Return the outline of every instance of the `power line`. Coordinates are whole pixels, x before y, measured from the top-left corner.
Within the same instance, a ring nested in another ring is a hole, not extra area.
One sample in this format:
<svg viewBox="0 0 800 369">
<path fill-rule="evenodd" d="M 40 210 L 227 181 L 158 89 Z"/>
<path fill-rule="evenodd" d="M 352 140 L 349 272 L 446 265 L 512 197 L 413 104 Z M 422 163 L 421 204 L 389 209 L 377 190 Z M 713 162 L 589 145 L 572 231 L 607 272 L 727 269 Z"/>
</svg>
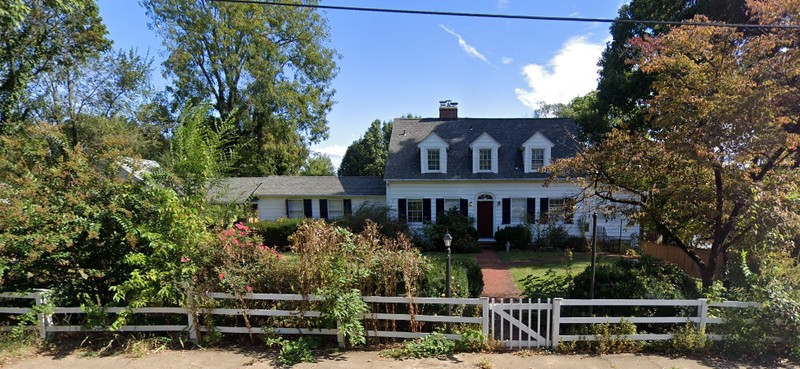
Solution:
<svg viewBox="0 0 800 369">
<path fill-rule="evenodd" d="M 733 23 L 678 21 L 652 20 L 621 19 L 574 17 L 539 16 L 533 15 L 522 15 L 478 13 L 399 9 L 343 6 L 285 3 L 281 2 L 250 0 L 210 0 L 216 2 L 281 6 L 289 7 L 353 11 L 365 12 L 447 16 L 462 17 L 508 19 L 544 21 L 579 22 L 608 23 L 625 23 L 657 25 L 694 26 L 757 29 L 779 29 L 800 30 L 800 25 L 768 25 Z"/>
</svg>

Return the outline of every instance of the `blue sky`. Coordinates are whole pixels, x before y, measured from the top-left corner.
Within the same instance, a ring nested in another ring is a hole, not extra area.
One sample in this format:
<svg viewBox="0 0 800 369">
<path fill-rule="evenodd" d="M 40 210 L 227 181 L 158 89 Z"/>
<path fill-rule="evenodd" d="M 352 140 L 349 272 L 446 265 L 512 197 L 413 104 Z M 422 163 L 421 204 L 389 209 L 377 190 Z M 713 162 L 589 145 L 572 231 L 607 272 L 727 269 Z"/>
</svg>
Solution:
<svg viewBox="0 0 800 369">
<path fill-rule="evenodd" d="M 368 13 L 331 10 L 324 13 L 329 22 L 331 46 L 340 53 L 338 77 L 333 81 L 336 103 L 329 115 L 330 138 L 312 148 L 330 156 L 337 166 L 347 146 L 361 135 L 374 119 L 389 120 L 409 113 L 426 117 L 438 115 L 438 100 L 449 99 L 459 102 L 459 115 L 465 117 L 530 117 L 540 102 L 565 102 L 596 87 L 597 62 L 606 42 L 610 40 L 608 24 L 471 18 L 418 15 Z M 614 18 L 623 0 L 584 0 L 562 1 L 518 0 L 389 0 L 375 1 L 321 0 L 324 5 L 359 6 L 461 12 L 602 18 Z M 154 82 L 158 88 L 170 83 L 161 76 L 165 50 L 155 33 L 147 28 L 147 18 L 136 0 L 98 0 L 101 15 L 117 48 L 126 49 L 134 48 L 155 58 Z"/>
</svg>

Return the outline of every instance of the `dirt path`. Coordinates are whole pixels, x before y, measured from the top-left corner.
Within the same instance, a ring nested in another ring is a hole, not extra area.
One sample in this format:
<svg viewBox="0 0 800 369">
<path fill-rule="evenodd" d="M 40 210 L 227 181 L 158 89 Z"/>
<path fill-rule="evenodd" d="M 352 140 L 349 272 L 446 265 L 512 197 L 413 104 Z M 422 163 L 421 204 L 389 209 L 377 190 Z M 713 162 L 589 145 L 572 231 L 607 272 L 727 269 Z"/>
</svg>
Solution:
<svg viewBox="0 0 800 369">
<path fill-rule="evenodd" d="M 302 363 L 292 367 L 297 369 L 312 368 L 354 368 L 358 369 L 395 368 L 469 368 L 484 367 L 501 369 L 506 368 L 561 368 L 568 369 L 591 368 L 635 368 L 639 369 L 674 368 L 688 369 L 705 368 L 724 368 L 729 369 L 751 367 L 761 367 L 706 358 L 695 359 L 675 358 L 653 355 L 624 354 L 600 356 L 574 355 L 541 355 L 525 356 L 518 353 L 464 354 L 451 355 L 439 358 L 415 359 L 400 361 L 388 358 L 379 357 L 376 351 L 349 351 L 341 353 L 336 352 L 319 357 L 316 363 Z M 61 355 L 56 355 L 45 353 L 15 360 L 3 367 L 10 369 L 42 369 L 59 368 L 104 369 L 108 368 L 129 369 L 208 368 L 224 369 L 245 368 L 257 369 L 278 367 L 273 355 L 265 352 L 239 351 L 207 349 L 209 350 L 164 351 L 136 358 L 122 356 L 88 357 L 78 352 Z"/>
<path fill-rule="evenodd" d="M 498 252 L 494 250 L 486 250 L 486 249 L 476 255 L 476 260 L 480 266 L 483 274 L 484 288 L 482 295 L 484 297 L 504 298 L 520 296 L 520 292 L 517 288 L 512 278 L 508 269 L 510 264 L 502 261 Z"/>
</svg>

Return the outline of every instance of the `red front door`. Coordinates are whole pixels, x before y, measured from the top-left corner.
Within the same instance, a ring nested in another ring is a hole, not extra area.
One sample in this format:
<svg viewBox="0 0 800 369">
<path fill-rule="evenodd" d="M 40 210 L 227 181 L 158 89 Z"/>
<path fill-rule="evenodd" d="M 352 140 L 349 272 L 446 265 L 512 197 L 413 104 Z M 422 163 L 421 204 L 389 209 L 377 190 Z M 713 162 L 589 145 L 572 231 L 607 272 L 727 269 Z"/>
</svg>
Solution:
<svg viewBox="0 0 800 369">
<path fill-rule="evenodd" d="M 477 226 L 478 234 L 479 238 L 493 238 L 493 201 L 478 201 L 477 212 Z"/>
</svg>

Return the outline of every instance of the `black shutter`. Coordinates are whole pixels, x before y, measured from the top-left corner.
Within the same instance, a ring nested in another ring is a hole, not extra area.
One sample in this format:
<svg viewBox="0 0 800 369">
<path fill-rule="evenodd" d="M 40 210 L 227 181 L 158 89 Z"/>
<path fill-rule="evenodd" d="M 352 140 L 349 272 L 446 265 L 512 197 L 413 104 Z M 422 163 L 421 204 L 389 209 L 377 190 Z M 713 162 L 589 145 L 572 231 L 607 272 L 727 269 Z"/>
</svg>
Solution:
<svg viewBox="0 0 800 369">
<path fill-rule="evenodd" d="M 548 223 L 549 219 L 548 221 L 549 198 L 541 198 L 540 201 L 540 224 L 544 224 Z"/>
<path fill-rule="evenodd" d="M 466 199 L 460 199 L 460 211 L 463 216 L 468 216 L 468 200 Z"/>
<path fill-rule="evenodd" d="M 308 218 L 312 218 L 313 217 L 312 208 L 312 200 L 310 199 L 305 199 L 303 200 L 304 206 L 304 216 Z"/>
<path fill-rule="evenodd" d="M 285 202 L 286 217 L 289 218 L 290 218 L 289 205 L 289 199 L 286 199 Z"/>
<path fill-rule="evenodd" d="M 436 211 L 437 219 L 440 218 L 446 209 L 444 209 L 445 200 L 442 198 L 437 198 L 435 203 L 436 207 Z"/>
<path fill-rule="evenodd" d="M 329 220 L 328 205 L 328 200 L 326 199 L 320 199 L 319 202 L 320 214 L 320 218 L 327 220 Z"/>
<path fill-rule="evenodd" d="M 343 208 L 344 214 L 345 216 L 349 216 L 352 215 L 352 200 L 350 199 L 344 199 L 343 202 Z"/>
<path fill-rule="evenodd" d="M 398 200 L 398 219 L 407 222 L 407 215 L 406 200 L 405 198 L 401 198 L 399 199 Z"/>
<path fill-rule="evenodd" d="M 500 224 L 510 224 L 511 212 L 511 199 L 509 198 L 503 198 L 502 201 L 502 223 Z"/>
<path fill-rule="evenodd" d="M 536 200 L 535 198 L 527 198 L 527 218 L 528 216 L 527 222 L 530 223 L 535 223 Z"/>
<path fill-rule="evenodd" d="M 429 198 L 424 198 L 423 201 L 423 223 L 430 223 L 431 221 L 431 216 L 432 212 L 431 205 L 431 199 Z"/>
</svg>

